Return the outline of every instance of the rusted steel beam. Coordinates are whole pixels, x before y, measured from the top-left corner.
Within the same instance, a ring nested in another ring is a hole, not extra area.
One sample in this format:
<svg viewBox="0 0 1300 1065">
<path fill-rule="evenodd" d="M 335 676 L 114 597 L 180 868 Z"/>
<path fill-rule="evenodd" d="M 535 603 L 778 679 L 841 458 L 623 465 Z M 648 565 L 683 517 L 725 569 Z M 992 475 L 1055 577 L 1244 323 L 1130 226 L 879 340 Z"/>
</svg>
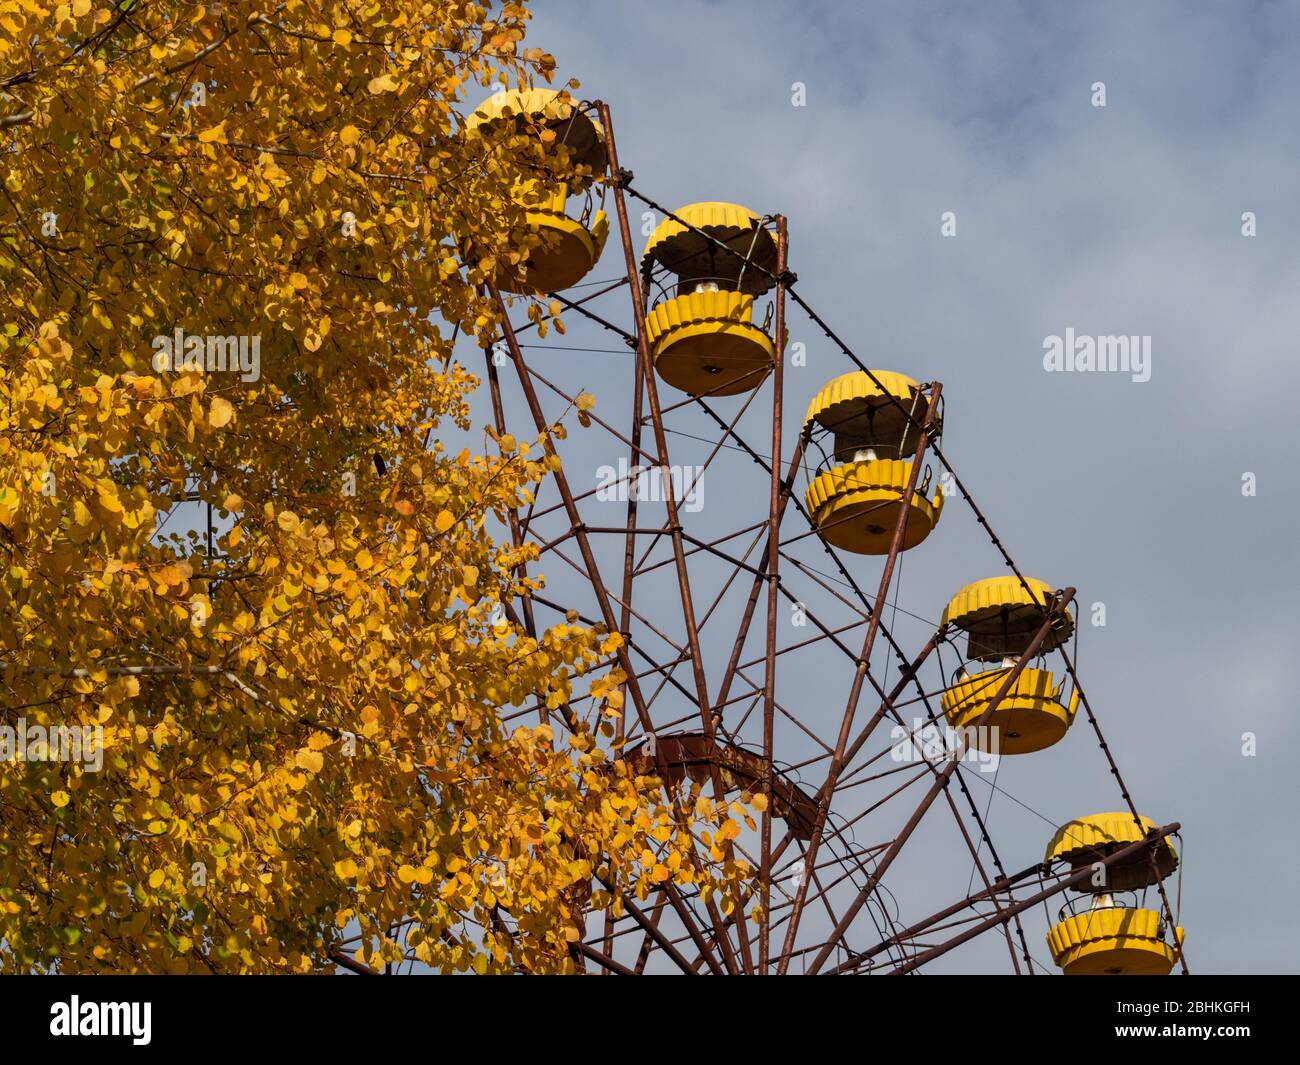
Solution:
<svg viewBox="0 0 1300 1065">
<path fill-rule="evenodd" d="M 598 950 L 581 941 L 573 943 L 573 949 L 601 965 L 603 971 L 616 973 L 620 975 L 634 976 L 638 974 L 632 969 L 616 961 L 608 952 L 608 946 L 605 951 Z"/>
<path fill-rule="evenodd" d="M 777 281 L 775 301 L 775 358 L 773 370 L 773 393 L 769 504 L 769 523 L 766 577 L 767 584 L 766 649 L 763 696 L 763 754 L 766 769 L 768 802 L 761 814 L 760 837 L 760 901 L 762 920 L 759 936 L 759 974 L 767 976 L 770 950 L 770 881 L 772 840 L 774 731 L 779 564 L 780 555 L 779 534 L 782 483 L 779 458 L 782 448 L 782 433 L 785 331 L 785 277 L 788 253 L 787 219 L 779 214 L 776 219 L 777 231 Z"/>
</svg>

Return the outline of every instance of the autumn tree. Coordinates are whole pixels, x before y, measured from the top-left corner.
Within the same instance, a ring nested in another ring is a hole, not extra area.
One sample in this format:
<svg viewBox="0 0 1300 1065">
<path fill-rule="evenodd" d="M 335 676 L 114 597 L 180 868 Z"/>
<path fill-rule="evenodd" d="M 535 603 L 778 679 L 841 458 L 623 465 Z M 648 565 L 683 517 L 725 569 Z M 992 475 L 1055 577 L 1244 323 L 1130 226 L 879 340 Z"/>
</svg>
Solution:
<svg viewBox="0 0 1300 1065">
<path fill-rule="evenodd" d="M 0 285 L 0 723 L 17 739 L 75 727 L 101 738 L 102 762 L 55 758 L 36 741 L 0 763 L 0 969 L 11 971 L 306 972 L 414 961 L 453 971 L 575 971 L 582 911 L 615 908 L 667 878 L 731 901 L 737 867 L 720 868 L 694 845 L 651 778 L 634 774 L 600 726 L 622 710 L 617 634 L 566 623 L 529 637 L 514 605 L 542 581 L 499 529 L 551 469 L 544 440 L 495 439 L 477 455 L 443 445 L 448 429 L 468 430 L 473 374 L 453 357 L 456 339 L 490 343 L 499 318 L 481 283 L 525 260 L 534 242 L 513 199 L 537 142 L 509 133 L 466 139 L 462 112 L 493 83 L 530 87 L 553 77 L 554 60 L 522 44 L 528 11 L 452 0 L 184 4 L 167 0 L 0 0 Z M 220 530 L 210 543 L 185 512 L 212 506 Z M 550 723 L 514 728 L 509 708 L 541 706 Z"/>
</svg>

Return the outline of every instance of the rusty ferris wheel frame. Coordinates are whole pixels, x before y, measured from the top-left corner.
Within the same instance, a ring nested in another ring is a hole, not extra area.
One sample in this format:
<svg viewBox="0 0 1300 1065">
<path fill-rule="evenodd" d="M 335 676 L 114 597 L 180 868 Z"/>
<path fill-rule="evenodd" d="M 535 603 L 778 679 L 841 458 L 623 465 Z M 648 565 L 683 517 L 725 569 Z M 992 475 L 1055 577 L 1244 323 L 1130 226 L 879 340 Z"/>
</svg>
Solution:
<svg viewBox="0 0 1300 1065">
<path fill-rule="evenodd" d="M 722 242 L 635 189 L 632 172 L 620 166 L 610 108 L 597 101 L 582 104 L 603 126 L 608 163 L 603 185 L 612 193 L 626 275 L 578 299 L 552 292 L 549 297 L 624 341 L 636 363 L 629 429 L 624 433 L 594 411 L 588 418 L 618 441 L 631 467 L 660 472 L 665 523 L 646 525 L 632 490 L 621 526 L 586 521 L 581 505 L 592 493 L 575 493 L 561 461 L 553 476 L 561 502 L 539 510 L 535 504 L 508 517 L 512 542 L 537 544 L 541 562 L 554 558 L 592 584 L 599 615 L 581 619 L 625 635 L 617 660 L 626 675 L 627 708 L 617 727 L 627 753 L 668 780 L 707 782 L 719 799 L 731 788 L 765 792 L 769 799 L 758 826 L 753 899 L 766 917 L 760 925 L 747 920 L 744 905 L 725 916 L 715 904 L 668 881 L 640 905 L 624 894 L 622 916 L 590 919 L 571 951 L 587 971 L 631 975 L 661 968 L 691 974 L 912 972 L 984 932 L 1004 937 L 1014 972 L 1036 972 L 1019 915 L 1084 881 L 1093 871 L 1044 862 L 1008 875 L 960 769 L 960 757 L 921 757 L 916 773 L 852 819 L 859 823 L 888 800 L 896 810 L 929 781 L 900 830 L 865 847 L 854 843 L 836 803 L 846 789 L 897 772 L 897 767 L 864 778 L 861 771 L 883 755 L 862 756 L 885 719 L 904 727 L 901 707 L 922 705 L 930 723 L 942 723 L 918 674 L 947 637 L 941 625 L 914 656 L 907 656 L 884 620 L 923 459 L 932 454 L 1018 581 L 1033 595 L 1025 578 L 941 450 L 941 383 L 922 385 L 927 402 L 920 417 L 893 399 L 917 437 L 915 457 L 873 598 L 867 594 L 793 491 L 811 436 L 806 426 L 788 455 L 782 453 L 787 304 L 796 304 L 850 363 L 887 396 L 890 392 L 799 293 L 789 264 L 786 218 L 771 214 L 762 223 L 775 231 L 775 269 L 745 257 L 745 267 L 766 275 L 773 287 L 775 360 L 763 369 L 741 412 L 729 421 L 712 407 L 708 392 L 663 404 L 650 351 L 646 322 L 649 295 L 638 269 L 628 218 L 629 196 L 719 248 Z M 742 451 L 768 475 L 768 514 L 741 529 L 706 541 L 686 529 L 670 470 L 667 417 L 686 407 L 702 413 L 719 431 L 709 462 L 724 448 Z M 822 750 L 798 768 L 820 774 L 816 788 L 802 787 L 783 766 L 775 735 L 778 715 L 799 723 L 776 699 L 777 666 L 783 657 L 814 644 L 837 648 L 852 668 L 848 698 L 832 745 L 799 726 Z M 943 800 L 981 880 L 982 888 L 902 928 L 890 916 L 885 876 L 925 815 Z M 1144 838 L 1097 858 L 1104 865 L 1156 857 L 1160 842 L 1179 831 L 1177 822 L 1148 830 L 1141 821 L 1076 671 L 1067 643 L 1057 648 L 1122 797 Z M 503 316 L 501 338 L 537 434 L 548 429 L 537 386 L 573 404 L 577 397 L 527 363 L 519 335 L 532 326 L 511 324 L 508 299 L 492 284 L 487 285 Z M 699 635 L 730 588 L 749 587 L 721 680 L 709 677 Z M 683 639 L 675 641 L 638 610 L 637 580 L 668 567 L 675 575 Z M 1058 589 L 1032 642 L 1004 674 L 976 726 L 984 725 L 1070 607 L 1075 589 Z M 785 586 L 782 563 L 858 613 L 855 623 L 833 629 Z M 771 379 L 771 439 L 755 445 L 742 438 L 735 425 Z M 792 541 L 818 537 L 851 600 L 789 554 Z M 702 556 L 725 577 L 720 591 L 701 616 L 687 561 Z M 778 646 L 778 617 L 783 601 L 801 609 L 816 634 L 785 647 Z M 539 593 L 508 609 L 512 622 L 535 634 L 535 607 L 569 611 Z M 630 295 L 631 329 L 590 305 L 626 287 Z M 496 430 L 507 434 L 501 375 L 488 351 L 487 374 Z M 872 652 L 882 639 L 901 667 L 888 691 L 871 667 Z M 592 542 L 609 536 L 621 543 L 621 565 L 614 574 L 602 571 Z M 687 703 L 688 714 L 665 718 L 656 700 L 668 688 Z M 569 528 L 547 539 L 537 528 L 552 513 Z M 675 652 L 667 660 L 637 635 L 644 628 Z M 1175 924 L 1175 912 L 1157 876 L 1162 918 Z M 762 652 L 742 662 L 753 630 L 761 634 Z M 791 505 L 802 526 L 782 540 Z M 745 709 L 734 727 L 728 710 L 747 701 L 760 717 Z M 666 541 L 672 556 L 650 563 L 651 552 Z M 753 534 L 750 549 L 738 555 L 731 541 Z M 842 638 L 866 626 L 857 650 Z M 869 686 L 875 709 L 860 707 Z M 678 667 L 689 667 L 689 682 L 676 679 Z M 744 672 L 762 665 L 761 683 Z"/>
</svg>

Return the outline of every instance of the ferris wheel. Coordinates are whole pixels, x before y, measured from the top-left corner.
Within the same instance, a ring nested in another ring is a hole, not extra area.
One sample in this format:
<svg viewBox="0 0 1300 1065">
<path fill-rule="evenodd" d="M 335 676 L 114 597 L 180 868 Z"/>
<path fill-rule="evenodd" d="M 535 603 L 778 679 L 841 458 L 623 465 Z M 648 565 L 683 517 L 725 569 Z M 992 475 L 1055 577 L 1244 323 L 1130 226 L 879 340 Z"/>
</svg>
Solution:
<svg viewBox="0 0 1300 1065">
<path fill-rule="evenodd" d="M 513 543 L 535 545 L 547 586 L 510 611 L 510 622 L 534 634 L 546 618 L 578 620 L 621 633 L 627 709 L 614 726 L 621 756 L 683 800 L 763 795 L 761 819 L 726 852 L 752 866 L 752 898 L 762 922 L 668 881 L 642 900 L 626 899 L 620 916 L 591 913 L 573 950 L 588 971 L 849 974 L 915 971 L 981 935 L 1003 939 L 1014 972 L 1043 972 L 1021 922 L 1027 909 L 1056 907 L 1045 943 L 1052 965 L 1068 974 L 1187 973 L 1177 893 L 1165 883 L 1181 871 L 1178 823 L 1158 824 L 1137 810 L 1076 671 L 1076 591 L 1024 575 L 942 450 L 946 393 L 921 367 L 873 368 L 843 342 L 796 288 L 786 218 L 731 203 L 700 201 L 669 210 L 638 190 L 619 160 L 609 106 L 536 90 L 497 93 L 468 118 L 468 135 L 503 124 L 538 139 L 577 179 L 531 175 L 516 187 L 538 247 L 520 269 L 502 269 L 489 288 L 505 316 L 499 344 L 485 362 L 497 433 L 545 434 L 555 404 L 582 410 L 582 440 L 545 439 L 556 469 L 535 500 L 508 517 Z M 1034 840 L 1013 841 L 1043 857 L 1008 873 L 971 787 L 970 756 L 1027 758 L 1066 739 L 1096 742 L 1119 795 L 1120 812 L 1085 814 Z M 899 627 L 899 567 L 904 553 L 941 540 L 945 514 L 966 507 L 1005 570 L 954 589 L 947 603 L 910 603 L 928 636 L 911 644 Z M 521 324 L 517 304 L 540 296 L 583 318 L 610 340 L 607 356 L 627 388 L 603 393 L 594 411 L 578 401 L 581 383 L 566 379 L 564 348 L 531 336 L 539 316 Z M 890 883 L 930 824 L 940 821 L 962 841 L 972 866 L 972 886 L 954 885 L 946 905 L 917 912 Z M 827 336 L 843 364 L 809 399 L 791 447 L 786 372 L 792 309 Z M 622 271 L 610 281 L 588 281 L 610 239 L 621 245 Z M 634 243 L 628 201 L 637 200 L 657 223 Z M 592 453 L 610 457 L 594 481 L 589 475 Z M 702 465 L 679 463 L 687 444 Z M 705 477 L 714 502 L 698 506 Z"/>
</svg>

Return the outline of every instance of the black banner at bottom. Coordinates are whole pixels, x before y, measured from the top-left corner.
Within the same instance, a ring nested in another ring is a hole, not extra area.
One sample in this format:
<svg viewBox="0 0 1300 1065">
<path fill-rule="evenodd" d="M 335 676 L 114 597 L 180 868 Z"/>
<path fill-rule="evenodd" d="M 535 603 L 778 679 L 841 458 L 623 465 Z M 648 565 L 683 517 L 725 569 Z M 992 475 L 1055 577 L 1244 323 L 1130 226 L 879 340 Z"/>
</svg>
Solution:
<svg viewBox="0 0 1300 1065">
<path fill-rule="evenodd" d="M 648 1033 L 675 1023 L 664 986 L 654 988 L 639 1007 L 637 993 L 613 980 L 588 980 L 560 988 L 554 981 L 544 990 L 529 980 L 440 979 L 427 977 L 8 977 L 0 982 L 8 1020 L 7 1035 L 21 1046 L 75 1044 L 82 1051 L 99 1042 L 127 1052 L 192 1050 L 227 1036 L 259 1050 L 321 1051 L 427 1049 L 433 1031 L 463 1030 L 504 1040 L 536 1038 L 540 1023 L 552 1028 L 572 1004 L 577 1037 L 586 1045 L 607 1026 L 611 1036 L 625 1035 L 630 1018 L 643 1017 Z M 789 978 L 697 992 L 697 1002 L 682 988 L 675 995 L 686 1021 L 718 1009 L 733 1020 L 721 1023 L 743 1041 L 745 1031 L 764 1031 L 760 1048 L 769 1045 L 771 1027 L 804 1016 L 801 997 L 825 1019 L 871 1030 L 898 1024 L 900 1037 L 911 1039 L 940 1025 L 945 1032 L 987 1036 L 995 1024 L 1000 1049 L 1040 1049 L 1062 1042 L 1074 1048 L 1097 1043 L 1201 1042 L 1227 1051 L 1230 1044 L 1281 1036 L 1294 1018 L 1294 977 L 1218 976 L 1152 979 L 1100 979 L 981 977 L 929 977 L 906 979 L 877 978 L 835 994 Z"/>
</svg>

